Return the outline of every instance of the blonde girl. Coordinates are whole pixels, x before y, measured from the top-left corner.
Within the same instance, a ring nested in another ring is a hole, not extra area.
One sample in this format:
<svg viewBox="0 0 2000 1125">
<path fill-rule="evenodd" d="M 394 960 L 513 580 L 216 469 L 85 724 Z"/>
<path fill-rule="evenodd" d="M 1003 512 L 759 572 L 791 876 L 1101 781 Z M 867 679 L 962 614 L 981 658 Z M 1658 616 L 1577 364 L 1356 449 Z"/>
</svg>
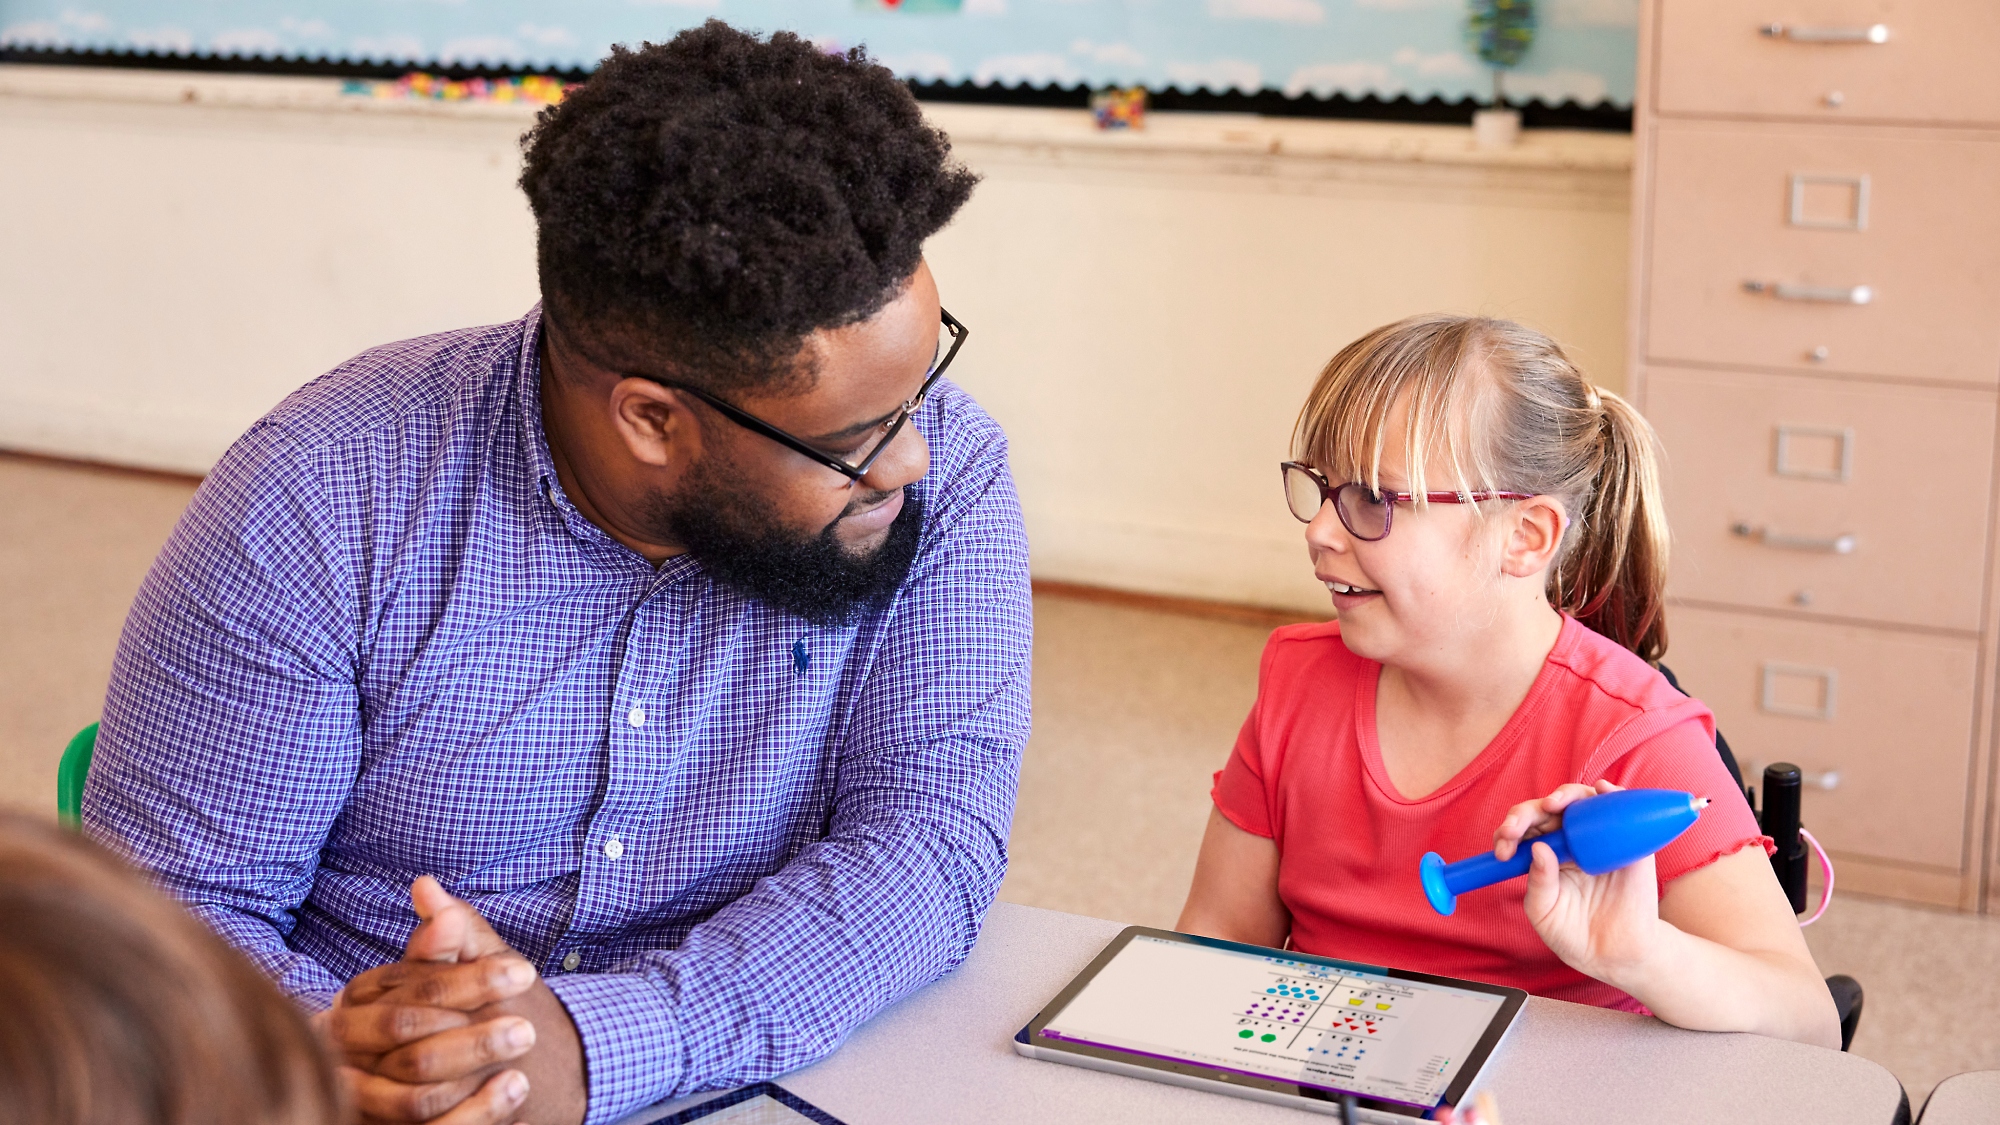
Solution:
<svg viewBox="0 0 2000 1125">
<path fill-rule="evenodd" d="M 1378 328 L 1341 351 L 1325 368 L 1302 411 L 1284 485 L 1339 620 L 1277 630 L 1263 654 L 1258 698 L 1213 789 L 1214 807 L 1179 928 L 1188 932 L 1518 986 L 1540 995 L 1654 1014 L 1684 1028 L 1754 1032 L 1838 1048 L 1836 1010 L 1767 861 L 1769 845 L 1717 754 L 1710 711 L 1670 687 L 1653 664 L 1667 648 L 1662 596 L 1667 549 L 1652 431 L 1625 401 L 1591 386 L 1549 338 L 1509 321 L 1429 315 Z M 1557 863 L 1546 844 L 1535 844 L 1530 876 L 1464 896 L 1452 917 L 1431 910 L 1417 880 L 1420 857 L 1429 850 L 1454 859 L 1492 848 L 1506 858 L 1530 836 L 1554 828 L 1570 801 L 1615 787 L 1688 789 L 1713 801 L 1693 828 L 1654 858 L 1596 878 Z"/>
</svg>

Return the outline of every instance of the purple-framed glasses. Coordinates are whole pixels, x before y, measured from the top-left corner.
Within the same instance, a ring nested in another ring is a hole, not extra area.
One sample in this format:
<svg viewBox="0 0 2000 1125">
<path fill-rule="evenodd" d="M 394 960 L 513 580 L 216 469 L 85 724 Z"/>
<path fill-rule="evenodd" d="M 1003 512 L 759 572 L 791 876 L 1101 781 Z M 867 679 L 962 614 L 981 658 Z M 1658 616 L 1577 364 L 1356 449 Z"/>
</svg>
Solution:
<svg viewBox="0 0 2000 1125">
<path fill-rule="evenodd" d="M 1287 460 L 1281 464 L 1285 493 L 1291 513 L 1302 522 L 1310 522 L 1325 504 L 1330 502 L 1344 527 L 1357 539 L 1373 542 L 1385 538 L 1390 532 L 1395 504 L 1413 502 L 1419 494 L 1373 489 L 1362 483 L 1349 483 L 1333 486 L 1316 470 L 1302 463 Z M 1432 491 L 1421 494 L 1428 503 L 1467 503 L 1489 500 L 1523 500 L 1532 498 L 1533 494 L 1507 491 Z"/>
</svg>

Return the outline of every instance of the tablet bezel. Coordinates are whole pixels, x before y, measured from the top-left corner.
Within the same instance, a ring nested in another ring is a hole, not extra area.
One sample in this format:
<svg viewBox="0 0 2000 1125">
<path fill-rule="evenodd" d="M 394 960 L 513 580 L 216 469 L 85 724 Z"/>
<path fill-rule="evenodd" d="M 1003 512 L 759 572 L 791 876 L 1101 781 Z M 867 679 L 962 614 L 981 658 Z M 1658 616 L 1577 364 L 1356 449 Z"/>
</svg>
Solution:
<svg viewBox="0 0 2000 1125">
<path fill-rule="evenodd" d="M 767 1097 L 817 1125 L 845 1125 L 841 1121 L 774 1082 L 765 1081 L 742 1087 L 646 1123 L 646 1125 L 689 1125 L 727 1109 L 759 1097 Z"/>
<path fill-rule="evenodd" d="M 1520 989 L 1223 940 L 1134 925 L 1123 930 L 1023 1028 L 1030 1048 L 1071 1054 L 1184 1077 L 1205 1080 L 1229 1089 L 1254 1089 L 1314 1102 L 1339 1103 L 1343 1094 L 1351 1094 L 1358 1108 L 1423 1120 L 1443 1105 L 1458 1105 L 1524 1005 L 1528 994 Z M 1350 1091 L 1342 1091 L 1138 1052 L 1099 1047 L 1043 1035 L 1044 1029 L 1134 938 L 1140 936 L 1264 957 L 1276 957 L 1420 984 L 1438 985 L 1499 996 L 1503 1001 L 1435 1107 L 1425 1107 Z"/>
</svg>

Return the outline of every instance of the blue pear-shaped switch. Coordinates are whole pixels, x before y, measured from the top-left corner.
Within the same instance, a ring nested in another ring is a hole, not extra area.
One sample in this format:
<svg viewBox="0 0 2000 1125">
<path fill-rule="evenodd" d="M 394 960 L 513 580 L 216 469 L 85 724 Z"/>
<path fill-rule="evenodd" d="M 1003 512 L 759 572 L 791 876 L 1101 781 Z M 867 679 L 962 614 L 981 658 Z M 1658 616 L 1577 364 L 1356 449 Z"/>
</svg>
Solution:
<svg viewBox="0 0 2000 1125">
<path fill-rule="evenodd" d="M 1441 916 L 1454 913 L 1457 895 L 1527 874 L 1532 862 L 1532 842 L 1548 843 L 1559 862 L 1573 862 L 1588 874 L 1597 875 L 1622 868 L 1666 847 L 1693 825 L 1709 801 L 1681 791 L 1658 789 L 1628 789 L 1580 799 L 1563 810 L 1563 824 L 1553 832 L 1521 842 L 1512 858 L 1503 862 L 1490 853 L 1447 864 L 1434 852 L 1424 854 L 1420 863 L 1420 880 L 1429 903 Z"/>
</svg>

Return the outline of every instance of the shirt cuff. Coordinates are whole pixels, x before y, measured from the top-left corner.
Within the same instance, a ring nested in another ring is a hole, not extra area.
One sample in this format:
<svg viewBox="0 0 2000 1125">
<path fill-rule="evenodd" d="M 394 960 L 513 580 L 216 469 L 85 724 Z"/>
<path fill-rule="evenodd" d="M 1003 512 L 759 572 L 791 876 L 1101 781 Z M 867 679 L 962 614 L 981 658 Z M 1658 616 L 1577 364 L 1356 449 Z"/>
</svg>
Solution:
<svg viewBox="0 0 2000 1125">
<path fill-rule="evenodd" d="M 294 994 L 292 998 L 296 1006 L 309 1016 L 315 1015 L 330 1008 L 339 995 L 339 991 L 324 991 L 314 990 Z"/>
<path fill-rule="evenodd" d="M 568 1011 L 581 1040 L 586 1076 L 588 1104 L 584 1125 L 607 1125 L 636 1110 L 672 1095 L 680 1078 L 679 1045 L 666 992 L 652 980 L 638 974 L 577 974 L 548 978 L 548 985 Z"/>
</svg>

